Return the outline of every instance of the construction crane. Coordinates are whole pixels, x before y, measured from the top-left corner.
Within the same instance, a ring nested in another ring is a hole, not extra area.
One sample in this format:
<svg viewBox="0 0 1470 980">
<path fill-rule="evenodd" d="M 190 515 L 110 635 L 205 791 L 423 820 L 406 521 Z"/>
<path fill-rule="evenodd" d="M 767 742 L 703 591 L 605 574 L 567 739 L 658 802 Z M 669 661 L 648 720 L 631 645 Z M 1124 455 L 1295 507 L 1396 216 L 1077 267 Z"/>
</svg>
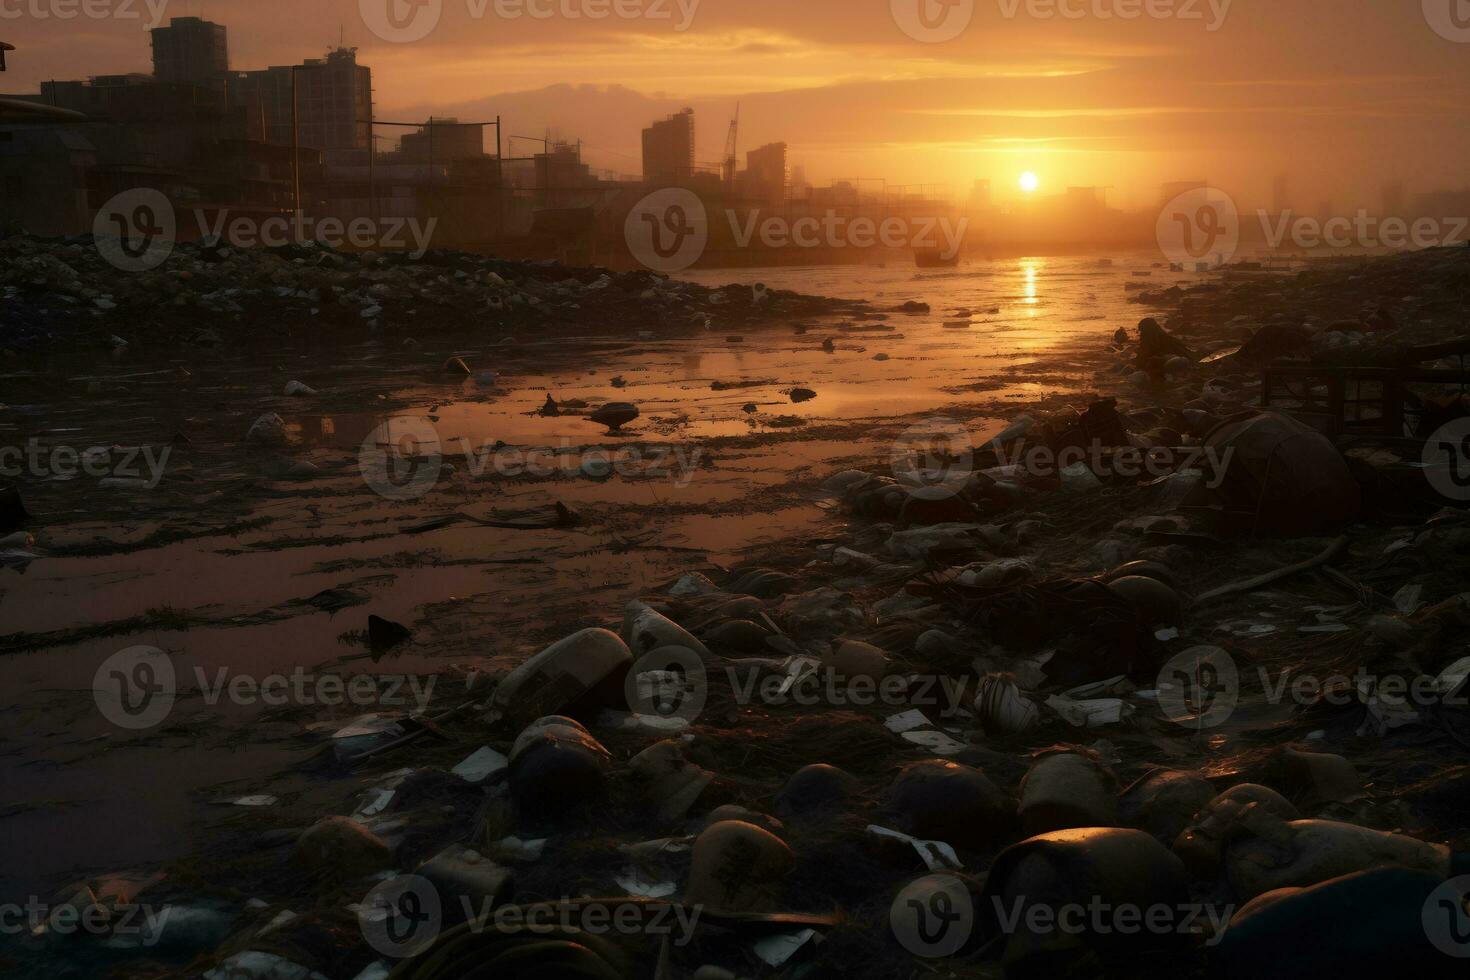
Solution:
<svg viewBox="0 0 1470 980">
<path fill-rule="evenodd" d="M 723 181 L 727 189 L 734 189 L 738 163 L 738 156 L 737 152 L 738 140 L 740 106 L 737 102 L 736 113 L 730 125 L 723 162 Z"/>
</svg>

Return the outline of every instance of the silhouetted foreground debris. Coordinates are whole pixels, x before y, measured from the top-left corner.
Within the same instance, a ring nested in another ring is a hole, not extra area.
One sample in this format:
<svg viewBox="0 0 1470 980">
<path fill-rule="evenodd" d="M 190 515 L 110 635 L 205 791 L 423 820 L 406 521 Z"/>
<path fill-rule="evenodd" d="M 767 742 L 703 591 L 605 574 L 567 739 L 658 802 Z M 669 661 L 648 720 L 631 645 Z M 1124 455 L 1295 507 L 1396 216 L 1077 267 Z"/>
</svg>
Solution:
<svg viewBox="0 0 1470 980">
<path fill-rule="evenodd" d="M 426 334 L 447 330 L 544 331 L 593 326 L 605 331 L 655 335 L 765 322 L 863 308 L 864 304 L 804 297 L 785 291 L 764 291 L 758 296 L 741 286 L 712 289 L 646 272 L 617 273 L 555 264 L 510 261 L 455 251 L 432 250 L 417 258 L 400 253 L 346 252 L 315 244 L 249 249 L 181 242 L 162 266 L 148 272 L 125 272 L 107 263 L 88 235 L 62 240 L 14 237 L 0 241 L 0 350 L 41 350 L 55 345 L 108 344 L 111 339 L 157 347 L 180 343 L 212 347 L 233 345 L 236 329 L 260 338 L 297 331 L 340 332 L 350 336 L 372 331 Z M 445 365 L 469 374 L 462 360 L 455 358 Z"/>
<path fill-rule="evenodd" d="M 777 552 L 784 559 L 732 569 L 703 565 L 610 604 L 506 673 L 451 672 L 432 714 L 356 721 L 338 741 L 360 739 L 351 816 L 261 815 L 230 865 L 228 936 L 204 931 L 186 950 L 205 977 L 443 978 L 477 976 L 634 978 L 873 977 L 920 975 L 929 959 L 937 976 L 1321 976 L 1463 976 L 1470 866 L 1470 709 L 1467 705 L 1470 515 L 1427 485 L 1387 498 L 1375 480 L 1393 467 L 1375 443 L 1336 440 L 1291 415 L 1252 404 L 1260 379 L 1200 352 L 1246 339 L 1178 333 L 1155 319 L 1104 355 L 1099 380 L 1120 383 L 1079 405 L 1036 407 L 962 460 L 934 452 L 909 470 L 883 462 L 830 475 L 820 492 L 846 524 L 835 538 Z M 141 899 L 197 911 L 219 897 L 183 874 L 149 884 Z M 1403 286 L 1396 258 L 1346 271 L 1344 292 L 1366 302 L 1353 275 Z M 1464 289 L 1459 264 L 1428 256 L 1437 291 Z M 1309 297 L 1331 290 L 1328 272 L 1313 269 L 1298 285 Z M 1398 462 L 1418 462 L 1423 438 L 1391 442 Z M 1207 303 L 1218 291 L 1190 298 L 1188 317 L 1217 321 Z M 1283 309 L 1306 301 L 1275 280 Z M 415 900 L 375 903 L 385 888 Z"/>
</svg>

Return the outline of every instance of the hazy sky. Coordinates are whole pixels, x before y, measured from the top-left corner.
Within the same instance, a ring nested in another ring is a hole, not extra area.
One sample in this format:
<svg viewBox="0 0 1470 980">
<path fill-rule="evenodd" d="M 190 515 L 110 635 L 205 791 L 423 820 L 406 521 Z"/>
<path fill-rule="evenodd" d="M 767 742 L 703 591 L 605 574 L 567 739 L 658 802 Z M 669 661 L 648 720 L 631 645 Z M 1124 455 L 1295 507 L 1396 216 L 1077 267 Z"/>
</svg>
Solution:
<svg viewBox="0 0 1470 980">
<path fill-rule="evenodd" d="M 891 184 L 947 184 L 959 194 L 977 177 L 990 177 L 1007 194 L 1022 171 L 1035 171 L 1048 191 L 1070 184 L 1111 185 L 1110 204 L 1155 204 L 1162 181 L 1204 178 L 1234 194 L 1244 207 L 1267 202 L 1274 175 L 1290 174 L 1295 206 L 1311 210 L 1328 198 L 1341 210 L 1378 207 L 1381 184 L 1403 179 L 1413 191 L 1470 184 L 1470 0 L 905 0 L 396 0 L 402 25 L 422 30 L 441 3 L 436 27 L 421 39 L 398 44 L 374 34 L 367 21 L 390 26 L 381 0 L 0 0 L 0 39 L 17 45 L 0 91 L 34 91 L 41 80 L 149 69 L 149 2 L 165 16 L 200 15 L 229 26 L 232 67 L 249 68 L 319 56 L 342 36 L 372 68 L 380 117 L 505 118 L 507 134 L 581 137 L 592 165 L 633 174 L 639 170 L 639 131 L 650 119 L 688 104 L 697 109 L 699 161 L 718 162 L 736 102 L 741 102 L 741 150 L 783 139 L 815 183 L 838 177 L 886 177 Z M 61 20 L 55 15 L 80 2 L 115 11 L 116 17 Z M 926 23 L 950 41 L 925 43 Z"/>
</svg>

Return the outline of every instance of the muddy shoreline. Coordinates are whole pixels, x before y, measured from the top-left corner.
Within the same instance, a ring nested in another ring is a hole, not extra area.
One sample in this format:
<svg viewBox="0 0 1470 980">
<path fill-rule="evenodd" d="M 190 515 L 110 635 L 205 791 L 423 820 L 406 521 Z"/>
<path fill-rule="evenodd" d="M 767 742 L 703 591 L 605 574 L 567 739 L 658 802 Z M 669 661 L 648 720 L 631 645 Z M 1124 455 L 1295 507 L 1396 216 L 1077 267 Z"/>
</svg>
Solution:
<svg viewBox="0 0 1470 980">
<path fill-rule="evenodd" d="M 183 462 L 150 493 L 107 498 L 81 482 L 27 494 L 50 558 L 104 560 L 227 535 L 220 566 L 299 550 L 314 574 L 266 608 L 245 611 L 203 593 L 141 621 L 99 614 L 91 635 L 34 621 L 0 638 L 0 654 L 66 656 L 75 644 L 129 636 L 171 651 L 212 630 L 331 615 L 315 641 L 332 636 L 342 652 L 317 668 L 434 677 L 430 734 L 350 765 L 316 727 L 361 713 L 294 704 L 265 712 L 248 738 L 270 746 L 280 766 L 212 786 L 211 797 L 270 795 L 271 806 L 222 806 L 192 847 L 137 899 L 196 910 L 200 925 L 160 960 L 149 947 L 112 960 L 58 946 L 22 953 L 84 972 L 102 963 L 130 977 L 189 976 L 253 949 L 347 980 L 378 960 L 349 908 L 373 885 L 371 876 L 303 871 L 295 839 L 325 815 L 359 813 L 363 794 L 408 766 L 416 773 L 369 824 L 393 845 L 391 867 L 410 871 L 454 841 L 469 841 L 514 870 L 516 902 L 617 894 L 627 856 L 617 845 L 700 832 L 710 812 L 726 803 L 781 817 L 794 862 L 764 911 L 825 917 L 785 967 L 762 966 L 740 928 L 705 937 L 675 957 L 669 977 L 715 962 L 740 974 L 892 976 L 923 961 L 894 938 L 889 908 L 902 887 L 927 869 L 911 851 L 874 842 L 867 824 L 894 825 L 892 784 L 906 766 L 935 756 L 979 769 L 1013 801 L 1038 751 L 1060 743 L 1085 747 L 1121 791 L 1160 770 L 1194 774 L 1217 792 L 1242 782 L 1265 782 L 1317 816 L 1467 849 L 1465 728 L 1450 714 L 1365 737 L 1362 701 L 1270 704 L 1256 671 L 1309 665 L 1316 673 L 1433 676 L 1449 662 L 1463 578 L 1447 573 L 1470 537 L 1460 511 L 1437 514 L 1431 494 L 1377 495 L 1357 521 L 1298 535 L 1240 536 L 1198 512 L 1167 505 L 1156 479 L 1105 474 L 1069 488 L 1066 475 L 998 472 L 1018 459 L 1015 443 L 989 443 L 1022 416 L 1036 420 L 1024 443 L 1064 428 L 1070 413 L 1113 398 L 1123 429 L 1151 446 L 1198 444 L 1203 427 L 1259 399 L 1259 370 L 1236 362 L 1141 371 L 1134 322 L 1125 341 L 1062 343 L 984 380 L 956 385 L 944 413 L 971 436 L 957 490 L 907 514 L 884 496 L 895 471 L 893 447 L 919 445 L 926 415 L 707 436 L 700 443 L 742 492 L 726 500 L 660 501 L 658 479 L 618 480 L 635 490 L 622 500 L 564 499 L 584 523 L 536 530 L 486 529 L 474 520 L 544 521 L 549 505 L 526 476 L 487 501 L 455 488 L 406 505 L 369 499 L 349 447 L 370 425 L 333 444 L 287 396 L 260 397 L 294 379 L 313 386 L 319 348 L 268 359 L 240 349 L 209 363 L 180 357 L 183 374 L 102 381 L 18 354 L 15 393 L 65 384 L 110 402 L 110 443 L 125 445 L 177 425 Z M 482 745 L 509 756 L 520 725 L 487 719 L 483 707 L 517 663 L 579 628 L 623 629 L 624 607 L 641 597 L 709 645 L 708 699 L 680 752 L 712 780 L 682 814 L 657 818 L 627 763 L 665 735 L 583 704 L 574 712 L 611 757 L 606 795 L 557 814 L 530 812 L 502 773 L 475 787 L 447 773 Z M 1313 325 L 1319 357 L 1348 363 L 1444 336 L 1451 318 L 1464 312 L 1467 263 L 1457 254 L 1365 260 L 1360 267 L 1243 277 L 1139 296 L 1138 317 L 1152 315 L 1201 357 L 1230 350 L 1271 322 Z M 1165 565 L 1184 610 L 1162 619 L 1126 623 L 1135 658 L 1086 697 L 1120 702 L 1118 720 L 1078 725 L 1049 705 L 1027 730 L 1008 733 L 976 715 L 974 697 L 986 677 L 1007 672 L 1035 702 L 1078 686 L 1047 679 L 1042 653 L 1066 648 L 1064 635 L 1023 642 L 1005 617 L 1046 619 L 1045 606 L 995 608 L 997 598 L 1047 583 L 1087 581 L 1135 560 Z M 339 347 L 311 418 L 379 417 L 411 407 L 391 400 L 453 357 L 515 377 L 520 357 L 546 375 L 549 362 L 594 358 L 607 340 L 569 337 L 504 352 L 466 334 L 426 333 L 421 349 L 375 342 Z M 730 665 L 780 678 L 796 655 L 827 664 L 849 639 L 883 651 L 882 675 L 911 679 L 893 703 L 750 703 Z M 1147 693 L 1170 657 L 1203 644 L 1225 648 L 1248 676 L 1235 716 L 1211 730 L 1171 721 Z M 384 610 L 367 590 L 378 575 L 478 565 L 502 581 L 499 598 L 441 597 L 412 618 L 409 645 L 380 653 L 365 643 L 366 614 L 405 619 L 415 600 Z M 858 308 L 790 304 L 739 319 L 757 345 L 832 332 Z M 627 574 L 558 608 L 520 609 L 515 596 L 539 575 L 570 576 L 592 556 L 625 564 Z M 73 747 L 72 763 L 136 739 L 163 750 L 209 736 L 210 719 L 188 686 L 165 728 Z M 1324 791 L 1281 769 L 1280 746 L 1348 758 L 1357 787 Z M 1194 600 L 1214 587 L 1317 556 L 1340 535 L 1347 538 L 1328 575 L 1315 570 L 1203 604 Z M 831 810 L 797 803 L 782 789 L 797 770 L 820 763 L 853 775 Z M 978 891 L 1001 848 L 1023 836 L 1005 825 L 988 840 L 956 844 L 963 871 Z M 239 444 L 253 417 L 273 410 L 293 421 L 286 446 L 262 453 Z M 1207 949 L 1149 953 L 1134 970 L 1192 976 L 1206 969 Z M 282 461 L 321 444 L 330 447 L 305 487 L 283 477 Z M 798 535 L 776 520 L 765 541 L 752 540 L 750 520 L 788 512 L 804 514 Z M 773 569 L 738 614 L 719 610 L 756 569 Z M 1231 905 L 1230 886 L 1196 875 L 1191 898 Z M 548 841 L 534 860 L 495 851 L 511 835 Z M 947 678 L 967 696 L 941 706 L 916 678 Z M 930 740 L 904 739 L 890 719 L 916 709 Z M 317 508 L 309 534 L 278 533 L 306 500 Z M 953 963 L 956 975 L 993 976 L 998 967 L 978 954 Z M 633 936 L 627 954 L 640 970 L 657 960 L 657 949 Z M 1404 469 L 1364 455 L 1387 488 L 1402 484 Z M 332 553 L 374 540 L 394 542 L 391 556 Z M 932 541 L 910 532 L 932 526 L 972 528 Z M 677 857 L 655 870 L 680 883 L 689 872 Z M 1394 329 L 1370 328 L 1369 316 L 1392 305 Z M 432 519 L 466 512 L 472 519 L 410 533 Z M 722 539 L 702 517 L 740 517 Z M 447 401 L 476 395 L 472 379 L 455 391 L 440 378 Z M 974 583 L 954 569 L 1018 576 Z M 952 479 L 956 457 L 923 456 Z M 285 670 L 298 660 L 283 648 L 266 659 Z M 714 590 L 672 588 L 694 573 Z M 1393 598 L 1419 585 L 1411 612 Z"/>
</svg>

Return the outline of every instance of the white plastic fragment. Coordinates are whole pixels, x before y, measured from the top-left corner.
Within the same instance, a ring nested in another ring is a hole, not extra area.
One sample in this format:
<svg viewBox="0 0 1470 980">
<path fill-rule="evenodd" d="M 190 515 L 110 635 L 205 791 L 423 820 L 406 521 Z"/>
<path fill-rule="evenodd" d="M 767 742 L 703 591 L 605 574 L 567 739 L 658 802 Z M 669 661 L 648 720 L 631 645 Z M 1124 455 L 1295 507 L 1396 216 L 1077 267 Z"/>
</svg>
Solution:
<svg viewBox="0 0 1470 980">
<path fill-rule="evenodd" d="M 249 950 L 234 955 L 203 975 L 206 980 L 328 980 L 323 975 L 272 953 Z"/>
<path fill-rule="evenodd" d="M 808 928 L 792 933 L 770 935 L 754 942 L 751 947 L 756 956 L 773 968 L 778 968 L 788 961 L 808 942 L 816 936 L 815 930 Z"/>
<path fill-rule="evenodd" d="M 1409 584 L 1401 588 L 1393 597 L 1393 602 L 1400 613 L 1405 616 L 1411 616 L 1422 607 L 1423 584 Z"/>
<path fill-rule="evenodd" d="M 914 744 L 930 750 L 939 755 L 951 755 L 964 749 L 967 745 L 942 732 L 935 730 L 916 730 L 902 733 L 901 737 Z"/>
<path fill-rule="evenodd" d="M 278 801 L 277 797 L 266 794 L 259 794 L 242 797 L 233 801 L 233 805 L 245 807 L 267 807 L 275 805 Z"/>
<path fill-rule="evenodd" d="M 631 868 L 615 878 L 615 882 L 630 895 L 656 899 L 671 896 L 677 891 L 677 884 L 671 881 L 646 881 L 637 870 Z"/>
<path fill-rule="evenodd" d="M 353 738 L 372 735 L 398 735 L 404 732 L 395 715 L 365 714 L 354 719 L 346 725 L 333 733 L 332 738 L 337 739 Z"/>
<path fill-rule="evenodd" d="M 1112 698 L 1077 700 L 1061 695 L 1053 695 L 1044 702 L 1064 720 L 1075 727 L 1093 728 L 1120 722 L 1126 713 L 1130 713 L 1132 709 L 1120 699 Z"/>
<path fill-rule="evenodd" d="M 496 842 L 496 847 L 508 857 L 513 859 L 529 861 L 539 860 L 543 852 L 548 839 L 523 839 L 516 836 L 509 836 Z"/>
<path fill-rule="evenodd" d="M 477 750 L 450 771 L 469 783 L 479 783 L 509 767 L 509 762 L 505 756 L 492 748 L 486 746 Z"/>
<path fill-rule="evenodd" d="M 904 712 L 890 716 L 884 720 L 885 727 L 898 735 L 919 728 L 929 727 L 931 723 L 920 709 L 911 709 Z"/>
<path fill-rule="evenodd" d="M 963 866 L 952 846 L 944 841 L 923 840 L 903 833 L 876 825 L 871 824 L 866 827 L 868 832 L 880 836 L 888 837 L 908 843 L 913 847 L 930 871 L 959 870 Z"/>
</svg>

